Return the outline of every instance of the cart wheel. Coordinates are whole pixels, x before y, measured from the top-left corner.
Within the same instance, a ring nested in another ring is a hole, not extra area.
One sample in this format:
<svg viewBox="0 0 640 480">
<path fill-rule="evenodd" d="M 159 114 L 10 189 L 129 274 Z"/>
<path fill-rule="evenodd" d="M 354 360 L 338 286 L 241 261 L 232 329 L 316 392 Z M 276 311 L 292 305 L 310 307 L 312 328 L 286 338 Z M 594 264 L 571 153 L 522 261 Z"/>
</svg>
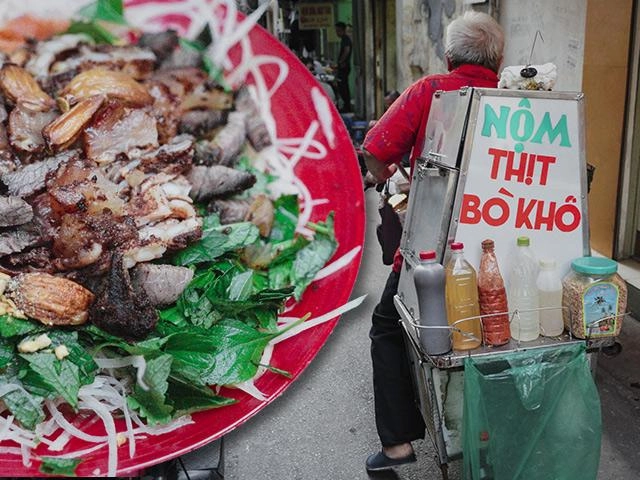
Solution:
<svg viewBox="0 0 640 480">
<path fill-rule="evenodd" d="M 618 355 L 622 352 L 622 344 L 616 341 L 611 345 L 603 347 L 602 348 L 602 353 L 608 357 L 614 357 Z"/>
</svg>

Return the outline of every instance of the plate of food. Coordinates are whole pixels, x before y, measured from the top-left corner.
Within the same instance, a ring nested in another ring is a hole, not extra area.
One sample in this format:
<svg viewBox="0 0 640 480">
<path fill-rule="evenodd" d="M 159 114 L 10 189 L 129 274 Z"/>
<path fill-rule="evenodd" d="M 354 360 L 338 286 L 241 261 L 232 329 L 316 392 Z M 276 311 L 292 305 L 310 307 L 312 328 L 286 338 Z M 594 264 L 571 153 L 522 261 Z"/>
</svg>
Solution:
<svg viewBox="0 0 640 480">
<path fill-rule="evenodd" d="M 301 374 L 327 340 L 342 313 L 357 306 L 361 300 L 349 300 L 357 276 L 364 238 L 364 199 L 358 162 L 344 124 L 317 82 L 288 49 L 256 23 L 269 4 L 246 16 L 230 0 L 102 0 L 94 2 L 62 0 L 7 0 L 0 11 L 0 181 L 0 457 L 0 476 L 70 475 L 87 476 L 127 476 L 200 447 L 234 429 L 274 400 Z"/>
</svg>

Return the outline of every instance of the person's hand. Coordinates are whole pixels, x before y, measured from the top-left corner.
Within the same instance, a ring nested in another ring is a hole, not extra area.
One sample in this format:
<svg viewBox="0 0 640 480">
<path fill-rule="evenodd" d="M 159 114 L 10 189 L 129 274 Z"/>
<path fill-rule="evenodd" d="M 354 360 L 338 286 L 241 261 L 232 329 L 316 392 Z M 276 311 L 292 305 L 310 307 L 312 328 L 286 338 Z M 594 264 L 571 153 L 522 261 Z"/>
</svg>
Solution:
<svg viewBox="0 0 640 480">
<path fill-rule="evenodd" d="M 367 172 L 363 178 L 364 189 L 366 190 L 373 187 L 377 185 L 378 182 L 376 180 L 370 172 Z"/>
</svg>

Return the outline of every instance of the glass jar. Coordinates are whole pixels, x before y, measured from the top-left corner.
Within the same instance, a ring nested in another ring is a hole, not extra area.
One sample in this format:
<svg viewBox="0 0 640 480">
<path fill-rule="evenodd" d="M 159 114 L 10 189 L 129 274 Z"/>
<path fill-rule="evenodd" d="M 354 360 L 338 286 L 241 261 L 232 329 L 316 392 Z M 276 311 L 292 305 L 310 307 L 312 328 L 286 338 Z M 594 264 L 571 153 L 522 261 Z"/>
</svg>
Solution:
<svg viewBox="0 0 640 480">
<path fill-rule="evenodd" d="M 619 335 L 622 325 L 623 314 L 626 312 L 627 294 L 626 282 L 617 273 L 617 262 L 607 258 L 599 257 L 581 257 L 574 260 L 571 265 L 571 271 L 562 280 L 563 291 L 562 295 L 563 319 L 565 326 L 575 337 L 584 339 Z"/>
</svg>

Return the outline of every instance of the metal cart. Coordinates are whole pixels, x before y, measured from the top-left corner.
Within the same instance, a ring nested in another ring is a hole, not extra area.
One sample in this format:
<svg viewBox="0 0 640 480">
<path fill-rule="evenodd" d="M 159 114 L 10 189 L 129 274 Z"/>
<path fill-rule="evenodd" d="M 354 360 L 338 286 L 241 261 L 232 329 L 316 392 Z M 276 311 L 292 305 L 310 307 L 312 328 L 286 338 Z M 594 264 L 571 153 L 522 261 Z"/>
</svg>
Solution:
<svg viewBox="0 0 640 480">
<path fill-rule="evenodd" d="M 431 357 L 421 349 L 417 331 L 418 303 L 412 274 L 422 250 L 435 250 L 440 263 L 446 264 L 447 246 L 453 239 L 465 242 L 465 257 L 477 268 L 479 264 L 481 239 L 492 238 L 503 255 L 498 262 L 507 263 L 510 246 L 518 235 L 530 235 L 539 255 L 555 257 L 566 272 L 572 259 L 590 254 L 587 214 L 587 167 L 584 153 L 583 94 L 469 88 L 454 92 L 435 92 L 426 132 L 426 143 L 414 167 L 410 197 L 401 244 L 404 261 L 395 302 L 404 332 L 421 410 L 445 480 L 449 478 L 448 464 L 462 455 L 462 420 L 464 360 L 469 356 L 485 358 L 523 350 L 556 348 L 570 343 L 586 342 L 591 369 L 595 371 L 598 349 L 613 344 L 614 338 L 594 336 L 587 340 L 576 339 L 570 333 L 554 338 L 540 337 L 532 342 L 520 343 L 513 341 L 501 347 L 481 347 L 474 350 Z M 545 205 L 555 209 L 555 217 L 547 211 L 541 218 L 522 218 L 521 214 L 532 211 L 522 207 L 533 200 L 541 211 Z M 572 215 L 559 216 L 557 207 L 563 200 L 564 212 Z M 512 206 L 511 214 L 504 213 Z M 466 246 L 477 245 L 475 250 Z"/>
</svg>

